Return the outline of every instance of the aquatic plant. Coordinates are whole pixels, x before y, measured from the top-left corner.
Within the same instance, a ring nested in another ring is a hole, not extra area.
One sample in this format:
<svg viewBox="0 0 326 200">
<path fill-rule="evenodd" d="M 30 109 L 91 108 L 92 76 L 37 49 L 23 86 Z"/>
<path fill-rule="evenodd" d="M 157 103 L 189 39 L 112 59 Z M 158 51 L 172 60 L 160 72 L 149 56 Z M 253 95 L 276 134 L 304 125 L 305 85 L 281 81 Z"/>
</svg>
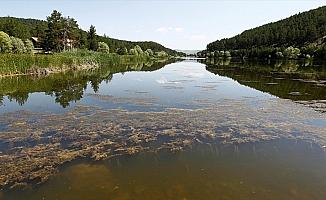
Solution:
<svg viewBox="0 0 326 200">
<path fill-rule="evenodd" d="M 72 51 L 68 51 L 60 53 L 56 53 L 51 55 L 42 55 L 38 54 L 34 55 L 28 54 L 0 54 L 0 74 L 4 75 L 40 73 L 47 73 L 63 71 L 72 70 L 84 69 L 89 68 L 93 68 L 120 63 L 132 62 L 137 61 L 151 59 L 151 58 L 144 56 L 126 55 L 110 54 L 101 52 L 97 52 L 85 50 L 76 50 Z M 135 49 L 134 51 L 138 53 Z"/>
</svg>

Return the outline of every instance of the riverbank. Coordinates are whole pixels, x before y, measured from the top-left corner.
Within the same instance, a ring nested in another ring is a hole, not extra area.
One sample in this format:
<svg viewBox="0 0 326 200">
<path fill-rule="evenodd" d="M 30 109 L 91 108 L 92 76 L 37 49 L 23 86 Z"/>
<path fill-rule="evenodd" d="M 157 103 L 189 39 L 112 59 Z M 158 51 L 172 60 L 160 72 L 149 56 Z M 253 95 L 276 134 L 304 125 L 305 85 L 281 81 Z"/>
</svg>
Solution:
<svg viewBox="0 0 326 200">
<path fill-rule="evenodd" d="M 112 54 L 88 51 L 82 51 L 80 50 L 78 51 L 59 53 L 48 55 L 42 55 L 38 54 L 34 55 L 26 54 L 0 54 L 0 77 L 10 76 L 27 75 L 46 75 L 52 73 L 56 73 L 68 71 L 90 70 L 98 68 L 102 66 L 117 64 L 122 64 L 134 62 L 154 60 L 158 60 L 161 58 L 145 56 L 124 55 Z"/>
</svg>

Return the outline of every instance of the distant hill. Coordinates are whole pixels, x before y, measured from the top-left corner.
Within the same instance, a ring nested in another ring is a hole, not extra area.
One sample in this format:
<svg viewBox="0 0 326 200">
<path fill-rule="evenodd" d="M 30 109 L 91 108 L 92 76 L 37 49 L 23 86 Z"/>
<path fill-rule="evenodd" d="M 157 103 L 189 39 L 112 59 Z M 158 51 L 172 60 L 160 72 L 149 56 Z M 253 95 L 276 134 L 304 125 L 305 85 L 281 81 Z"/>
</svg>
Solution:
<svg viewBox="0 0 326 200">
<path fill-rule="evenodd" d="M 326 25 L 326 6 L 324 6 L 319 8 L 305 12 L 300 13 L 279 21 L 267 24 L 259 27 L 244 31 L 244 32 L 236 36 L 215 41 L 207 45 L 207 52 L 221 51 L 230 50 L 228 51 L 237 50 L 248 50 L 247 52 L 243 51 L 242 53 L 249 55 L 259 55 L 259 52 L 264 51 L 270 51 L 266 48 L 285 48 L 291 46 L 300 48 L 305 47 L 308 49 L 310 48 L 309 53 L 316 53 L 316 51 L 326 51 L 325 47 Z"/>
<path fill-rule="evenodd" d="M 0 17 L 0 31 L 3 31 L 7 33 L 11 36 L 17 37 L 23 39 L 28 39 L 32 37 L 38 37 L 42 36 L 47 28 L 47 22 L 42 20 L 34 19 L 29 19 L 10 17 Z M 164 51 L 171 55 L 179 54 L 177 51 L 167 48 L 160 44 L 152 41 L 129 41 L 116 39 L 102 36 L 98 36 L 98 41 L 102 41 L 107 43 L 109 45 L 110 49 L 114 51 L 121 47 L 125 47 L 129 49 L 133 48 L 135 45 L 139 45 L 143 50 L 150 48 L 155 52 L 160 51 Z M 79 29 L 80 35 L 82 35 L 85 37 L 87 31 Z"/>
<path fill-rule="evenodd" d="M 176 49 L 175 51 L 184 53 L 189 55 L 190 54 L 196 54 L 202 50 L 182 50 Z"/>
</svg>

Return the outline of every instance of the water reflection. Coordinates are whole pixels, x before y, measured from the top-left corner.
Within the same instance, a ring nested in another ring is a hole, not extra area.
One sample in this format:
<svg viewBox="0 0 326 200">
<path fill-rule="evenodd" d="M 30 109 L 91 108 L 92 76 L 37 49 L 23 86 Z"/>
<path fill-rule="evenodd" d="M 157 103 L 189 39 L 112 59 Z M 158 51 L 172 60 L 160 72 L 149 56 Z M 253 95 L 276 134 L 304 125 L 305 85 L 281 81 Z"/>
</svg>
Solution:
<svg viewBox="0 0 326 200">
<path fill-rule="evenodd" d="M 131 71 L 154 71 L 161 68 L 165 65 L 172 62 L 172 60 L 168 61 L 156 62 L 151 61 L 147 62 L 137 62 L 126 64 L 122 64 L 104 67 L 94 70 L 53 74 L 41 77 L 29 76 L 6 77 L 0 79 L 0 106 L 4 104 L 4 98 L 7 97 L 10 102 L 15 101 L 21 106 L 25 104 L 28 101 L 30 94 L 35 93 L 44 92 L 45 94 L 55 98 L 55 102 L 59 104 L 64 108 L 68 107 L 70 103 L 79 101 L 83 96 L 88 84 L 90 85 L 94 92 L 98 91 L 100 83 L 104 81 L 106 83 L 111 81 L 113 74 Z"/>
<path fill-rule="evenodd" d="M 211 72 L 220 76 L 224 76 L 229 77 L 243 85 L 265 92 L 266 92 L 281 98 L 296 100 L 324 100 L 326 97 L 326 67 L 325 63 L 319 62 L 314 62 L 310 60 L 300 61 L 289 60 L 285 61 L 276 61 L 276 60 L 244 62 L 227 60 L 206 60 L 207 65 L 206 69 Z"/>
<path fill-rule="evenodd" d="M 0 199 L 99 199 L 103 198 L 126 199 L 215 199 L 219 197 L 226 199 L 323 199 L 326 195 L 323 189 L 326 185 L 325 168 L 325 115 L 288 100 L 275 98 L 271 93 L 284 99 L 288 91 L 295 92 L 291 96 L 300 97 L 302 87 L 311 93 L 307 96 L 315 100 L 324 98 L 323 77 L 322 73 L 299 73 L 303 67 L 281 67 L 277 64 L 235 63 L 229 59 L 218 64 L 202 64 L 191 60 L 172 64 L 158 63 L 151 65 L 139 64 L 113 66 L 92 71 L 51 75 L 47 77 L 10 77 L 8 82 L 0 81 L 0 88 L 4 104 L 1 108 L 0 123 L 0 182 L 5 189 L 13 189 L 0 191 Z M 5 110 L 9 105 L 8 98 L 20 102 L 22 106 L 16 106 L 17 112 Z M 52 110 L 45 112 L 53 104 L 70 109 L 65 112 L 56 113 Z M 41 112 L 35 108 L 25 110 L 32 102 L 46 108 Z M 69 164 L 59 173 L 58 169 Z M 321 90 L 313 89 L 320 86 Z M 81 164 L 76 161 L 82 159 Z M 311 68 L 306 66 L 304 70 Z"/>
</svg>

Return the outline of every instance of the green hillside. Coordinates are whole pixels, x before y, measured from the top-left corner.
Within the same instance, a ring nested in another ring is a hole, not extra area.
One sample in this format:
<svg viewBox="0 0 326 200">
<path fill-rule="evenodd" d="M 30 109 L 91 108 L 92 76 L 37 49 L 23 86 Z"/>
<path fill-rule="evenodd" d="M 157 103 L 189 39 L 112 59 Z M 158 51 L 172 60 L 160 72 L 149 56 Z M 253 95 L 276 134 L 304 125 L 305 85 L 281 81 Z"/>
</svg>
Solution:
<svg viewBox="0 0 326 200">
<path fill-rule="evenodd" d="M 10 17 L 0 17 L 0 30 L 5 32 L 12 36 L 23 39 L 23 40 L 28 39 L 32 37 L 43 37 L 47 28 L 47 22 L 42 20 L 33 19 L 29 19 Z M 99 38 L 96 40 L 106 42 L 109 46 L 111 52 L 116 52 L 119 48 L 126 47 L 129 51 L 129 49 L 134 48 L 135 45 L 139 45 L 142 49 L 146 50 L 147 49 L 151 49 L 155 52 L 164 51 L 171 55 L 176 55 L 180 53 L 171 49 L 167 48 L 160 44 L 155 42 L 149 41 L 138 41 L 136 42 L 116 39 L 108 37 L 100 36 L 96 36 Z M 85 41 L 87 37 L 87 32 L 83 30 L 79 29 L 78 32 L 78 38 L 81 40 L 80 45 L 84 45 Z"/>
<path fill-rule="evenodd" d="M 284 53 L 284 50 L 288 47 L 292 46 L 301 50 L 300 54 L 303 56 L 308 54 L 315 57 L 326 58 L 325 35 L 326 37 L 326 6 L 325 6 L 305 12 L 297 14 L 288 18 L 245 31 L 242 33 L 231 38 L 227 38 L 215 41 L 207 45 L 207 52 L 224 51 L 231 51 L 232 56 L 263 57 L 275 57 L 282 54 L 275 54 L 278 52 Z"/>
</svg>

